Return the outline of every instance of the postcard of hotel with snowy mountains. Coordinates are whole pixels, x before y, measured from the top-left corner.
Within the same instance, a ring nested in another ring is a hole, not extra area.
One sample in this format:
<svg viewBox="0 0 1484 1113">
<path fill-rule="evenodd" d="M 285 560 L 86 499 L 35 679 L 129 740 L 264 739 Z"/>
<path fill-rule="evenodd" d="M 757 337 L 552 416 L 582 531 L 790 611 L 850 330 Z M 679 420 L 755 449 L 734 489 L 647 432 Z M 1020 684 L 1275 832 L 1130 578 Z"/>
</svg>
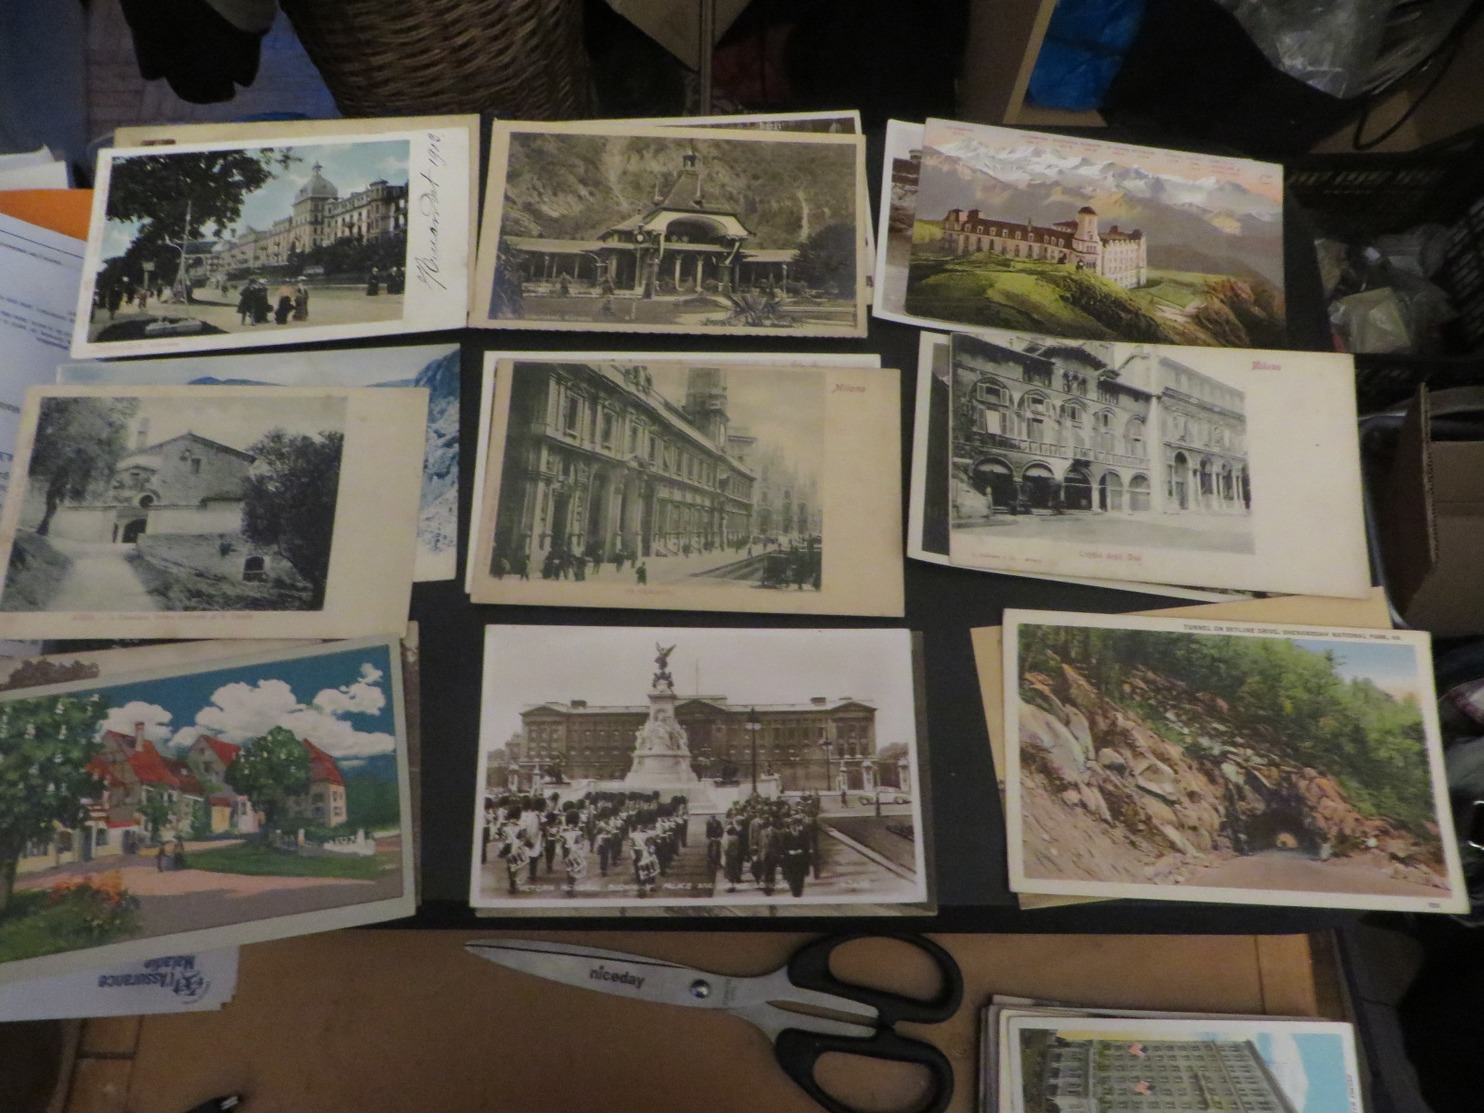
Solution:
<svg viewBox="0 0 1484 1113">
<path fill-rule="evenodd" d="M 1037 331 L 1070 338 L 1256 348 L 1287 347 L 1284 303 L 1282 173 L 1278 165 L 932 119 L 923 134 L 903 315 L 909 321 Z"/>
</svg>

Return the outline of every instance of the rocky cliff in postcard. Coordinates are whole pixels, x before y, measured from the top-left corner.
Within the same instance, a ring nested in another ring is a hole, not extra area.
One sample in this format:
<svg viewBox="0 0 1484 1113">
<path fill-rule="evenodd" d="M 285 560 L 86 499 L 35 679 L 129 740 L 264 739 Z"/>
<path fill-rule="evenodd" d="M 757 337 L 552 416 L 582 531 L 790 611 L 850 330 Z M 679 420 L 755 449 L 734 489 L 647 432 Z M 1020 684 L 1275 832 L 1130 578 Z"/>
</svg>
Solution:
<svg viewBox="0 0 1484 1113">
<path fill-rule="evenodd" d="M 1405 894 L 1446 888 L 1442 849 L 1434 813 L 1418 703 L 1411 694 L 1392 695 L 1367 679 L 1342 678 L 1322 654 L 1259 639 L 1172 635 L 1177 641 L 1133 647 L 1141 631 L 1031 629 L 1022 657 L 1019 726 L 1025 867 L 1028 876 L 1213 887 Z"/>
</svg>

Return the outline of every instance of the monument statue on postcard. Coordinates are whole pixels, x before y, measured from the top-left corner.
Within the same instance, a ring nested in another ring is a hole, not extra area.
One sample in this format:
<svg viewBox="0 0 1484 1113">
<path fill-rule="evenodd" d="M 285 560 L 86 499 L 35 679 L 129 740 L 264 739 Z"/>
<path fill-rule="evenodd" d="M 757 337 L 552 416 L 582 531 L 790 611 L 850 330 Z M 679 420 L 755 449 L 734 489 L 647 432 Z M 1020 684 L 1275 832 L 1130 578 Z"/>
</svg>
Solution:
<svg viewBox="0 0 1484 1113">
<path fill-rule="evenodd" d="M 625 785 L 643 789 L 665 789 L 697 786 L 699 779 L 690 766 L 690 753 L 686 731 L 675 718 L 676 693 L 668 664 L 676 646 L 665 647 L 656 644 L 655 670 L 649 695 L 650 709 L 648 717 L 637 733 L 632 765 L 624 780 Z"/>
</svg>

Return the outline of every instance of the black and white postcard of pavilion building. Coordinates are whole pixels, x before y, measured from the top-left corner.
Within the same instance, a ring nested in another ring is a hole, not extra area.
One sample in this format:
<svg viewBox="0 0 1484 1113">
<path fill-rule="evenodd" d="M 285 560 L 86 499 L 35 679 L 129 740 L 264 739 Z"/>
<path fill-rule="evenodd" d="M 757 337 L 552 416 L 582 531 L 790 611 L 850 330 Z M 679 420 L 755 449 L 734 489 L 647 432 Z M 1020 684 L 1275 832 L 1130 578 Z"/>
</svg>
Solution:
<svg viewBox="0 0 1484 1113">
<path fill-rule="evenodd" d="M 420 387 L 134 386 L 60 386 L 32 389 L 23 407 L 13 483 L 0 520 L 0 557 L 7 562 L 0 606 L 0 636 L 56 638 L 72 626 L 98 638 L 334 638 L 404 631 L 416 549 L 428 392 Z"/>
<path fill-rule="evenodd" d="M 894 616 L 903 613 L 902 556 L 898 532 L 900 481 L 897 464 L 887 451 L 898 440 L 900 397 L 898 372 L 876 368 L 783 363 L 742 365 L 695 358 L 686 362 L 630 362 L 617 353 L 549 361 L 532 352 L 531 358 L 500 361 L 496 368 L 481 500 L 472 534 L 469 587 L 473 601 L 522 604 Z"/>
<path fill-rule="evenodd" d="M 470 901 L 475 909 L 728 908 L 761 915 L 771 906 L 832 909 L 927 902 L 924 795 L 914 707 L 911 637 L 909 631 L 493 626 L 487 627 Z"/>
<path fill-rule="evenodd" d="M 89 240 L 71 350 L 74 357 L 93 358 L 251 347 L 463 327 L 467 320 L 472 202 L 468 188 L 472 132 L 466 125 L 396 132 L 323 134 L 106 149 L 100 155 Z"/>
<path fill-rule="evenodd" d="M 956 566 L 1222 589 L 1359 597 L 1370 585 L 1361 503 L 1352 360 L 1335 354 L 1070 341 L 988 329 L 980 335 L 952 335 L 946 452 L 936 456 L 942 471 L 928 480 L 946 490 L 950 559 Z"/>
<path fill-rule="evenodd" d="M 902 149 L 915 135 L 899 127 L 888 155 L 892 202 L 880 240 L 887 247 L 878 312 L 909 323 L 1026 330 L 1064 337 L 1245 348 L 1281 348 L 1287 345 L 1282 227 L 1282 168 L 1278 165 L 930 118 L 917 148 Z M 891 220 L 911 223 L 891 246 Z"/>
<path fill-rule="evenodd" d="M 622 332 L 723 333 L 811 336 L 863 336 L 866 331 L 869 216 L 861 135 L 613 124 L 495 122 L 473 318 L 487 327 Z"/>
</svg>

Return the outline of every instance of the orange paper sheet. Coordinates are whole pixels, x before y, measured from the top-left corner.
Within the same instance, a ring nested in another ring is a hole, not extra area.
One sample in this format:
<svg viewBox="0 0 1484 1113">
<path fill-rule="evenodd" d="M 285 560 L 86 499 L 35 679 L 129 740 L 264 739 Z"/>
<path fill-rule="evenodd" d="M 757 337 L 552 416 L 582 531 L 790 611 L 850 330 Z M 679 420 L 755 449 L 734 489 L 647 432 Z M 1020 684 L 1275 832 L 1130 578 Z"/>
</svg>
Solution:
<svg viewBox="0 0 1484 1113">
<path fill-rule="evenodd" d="M 85 189 L 25 189 L 21 190 L 0 190 L 0 213 L 82 240 L 87 240 L 93 191 Z"/>
</svg>

